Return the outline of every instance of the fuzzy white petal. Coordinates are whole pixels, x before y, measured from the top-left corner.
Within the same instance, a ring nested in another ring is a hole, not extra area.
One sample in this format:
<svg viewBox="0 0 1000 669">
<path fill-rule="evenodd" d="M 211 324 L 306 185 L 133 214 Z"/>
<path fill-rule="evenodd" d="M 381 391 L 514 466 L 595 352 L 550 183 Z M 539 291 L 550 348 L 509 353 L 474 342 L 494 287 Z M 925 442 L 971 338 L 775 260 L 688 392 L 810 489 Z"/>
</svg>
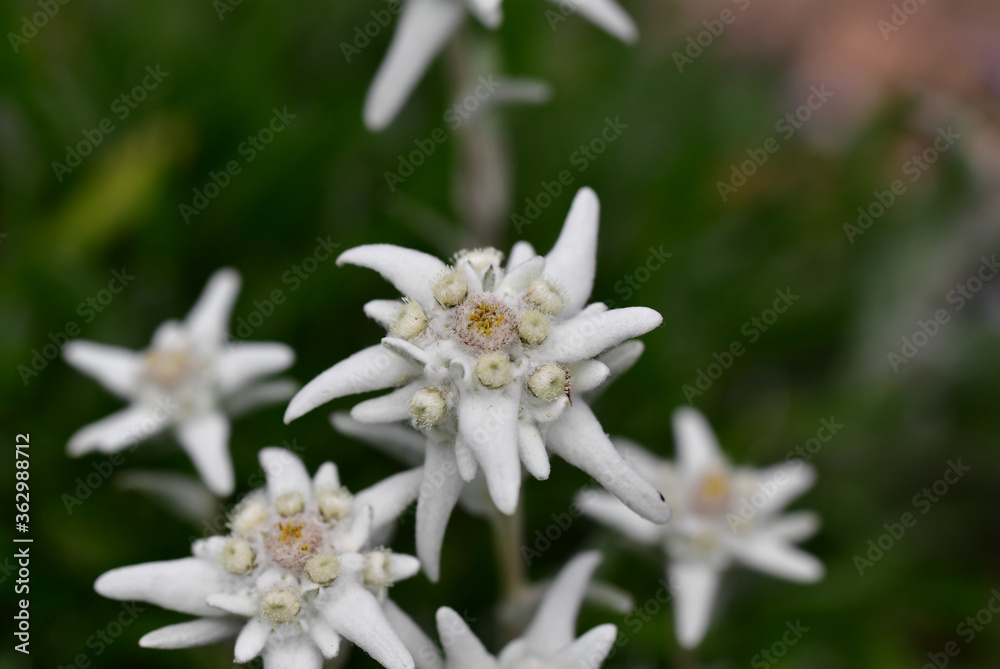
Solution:
<svg viewBox="0 0 1000 669">
<path fill-rule="evenodd" d="M 483 471 L 492 498 L 500 512 L 511 515 L 517 507 L 521 482 L 521 467 L 518 443 L 518 398 L 519 384 L 512 383 L 500 391 L 477 388 L 463 392 L 458 409 L 459 429 L 465 442 L 475 455 Z"/>
<path fill-rule="evenodd" d="M 245 622 L 243 619 L 226 617 L 224 618 L 202 618 L 182 623 L 167 626 L 146 634 L 138 640 L 141 647 L 159 649 L 176 649 L 197 647 L 216 643 L 231 638 L 237 634 Z"/>
<path fill-rule="evenodd" d="M 536 614 L 523 636 L 532 654 L 539 657 L 547 657 L 572 643 L 575 636 L 576 621 L 583 598 L 595 570 L 601 559 L 601 555 L 594 550 L 577 555 L 563 568 L 547 591 Z"/>
<path fill-rule="evenodd" d="M 766 529 L 761 530 L 770 536 L 780 540 L 793 543 L 807 540 L 813 536 L 819 529 L 821 523 L 817 513 L 806 511 L 802 511 L 789 514 L 770 520 Z"/>
<path fill-rule="evenodd" d="M 349 579 L 337 579 L 331 587 L 327 601 L 322 605 L 325 619 L 336 632 L 359 647 L 388 669 L 414 669 L 413 659 L 391 626 L 375 597 L 365 588 Z"/>
<path fill-rule="evenodd" d="M 210 595 L 206 598 L 206 603 L 213 607 L 219 611 L 238 616 L 243 616 L 248 618 L 253 617 L 259 612 L 258 601 L 247 594 L 231 594 L 223 592 Z"/>
<path fill-rule="evenodd" d="M 572 392 L 587 392 L 596 388 L 603 384 L 610 374 L 610 369 L 602 363 L 596 360 L 582 360 L 568 366 L 571 382 L 570 380 Z"/>
<path fill-rule="evenodd" d="M 417 346 L 398 337 L 393 336 L 383 338 L 380 343 L 388 350 L 408 361 L 415 366 L 422 367 L 426 365 L 430 362 L 430 358 L 426 352 Z"/>
<path fill-rule="evenodd" d="M 456 461 L 461 478 L 467 483 L 472 482 L 475 478 L 478 472 L 478 465 L 474 454 L 465 441 L 461 434 L 456 435 L 454 448 L 455 452 Z"/>
<path fill-rule="evenodd" d="M 535 250 L 531 244 L 525 241 L 518 241 L 513 246 L 508 257 L 507 268 L 508 272 L 512 270 L 521 264 L 537 256 Z"/>
<path fill-rule="evenodd" d="M 705 473 L 714 469 L 727 468 L 728 463 L 716 439 L 714 432 L 703 415 L 695 409 L 686 407 L 676 410 L 673 416 L 673 425 L 678 462 L 682 475 L 689 480 L 695 480 Z"/>
<path fill-rule="evenodd" d="M 409 616 L 390 599 L 386 599 L 382 606 L 388 620 L 413 658 L 417 669 L 444 669 L 444 661 L 437 646 Z"/>
<path fill-rule="evenodd" d="M 353 407 L 350 412 L 350 417 L 361 423 L 388 423 L 406 420 L 410 417 L 409 401 L 416 389 L 408 385 L 397 389 L 388 394 L 361 402 Z"/>
<path fill-rule="evenodd" d="M 72 435 L 68 444 L 67 451 L 72 456 L 78 456 L 89 451 L 98 450 L 109 453 L 121 450 L 132 444 L 141 442 L 161 432 L 170 425 L 171 417 L 155 407 L 144 404 L 133 404 L 100 420 L 85 426 Z"/>
<path fill-rule="evenodd" d="M 389 330 L 404 305 L 403 301 L 397 300 L 389 300 L 381 299 L 370 301 L 364 305 L 363 309 L 366 316 L 375 321 L 387 330 Z"/>
<path fill-rule="evenodd" d="M 444 650 L 448 660 L 447 667 L 466 667 L 480 669 L 495 669 L 499 666 L 496 661 L 486 650 L 482 643 L 470 629 L 463 618 L 454 610 L 447 607 L 442 607 L 437 610 L 436 619 L 440 638 L 447 640 Z"/>
<path fill-rule="evenodd" d="M 391 476 L 355 494 L 354 503 L 358 505 L 369 505 L 373 511 L 373 527 L 377 529 L 393 521 L 401 515 L 417 497 L 424 475 L 423 468 L 418 467 L 414 469 Z"/>
<path fill-rule="evenodd" d="M 662 316 L 654 310 L 644 307 L 628 307 L 607 311 L 585 311 L 570 319 L 555 326 L 548 338 L 538 349 L 539 355 L 566 363 L 571 363 L 594 357 L 606 350 L 624 341 L 644 334 L 658 327 L 662 322 Z"/>
<path fill-rule="evenodd" d="M 547 480 L 550 473 L 550 465 L 549 458 L 537 426 L 525 421 L 519 421 L 519 455 L 529 473 L 538 480 Z"/>
<path fill-rule="evenodd" d="M 356 247 L 341 254 L 336 261 L 338 265 L 350 264 L 375 270 L 394 286 L 399 292 L 420 304 L 427 313 L 434 308 L 435 302 L 432 289 L 432 282 L 445 268 L 445 264 L 439 259 L 423 252 L 388 244 L 373 244 Z M 416 0 L 423 3 L 428 0 Z"/>
<path fill-rule="evenodd" d="M 278 497 L 290 493 L 299 493 L 307 503 L 313 498 L 313 488 L 311 478 L 300 458 L 287 449 L 276 447 L 266 447 L 259 452 L 258 459 L 261 466 L 264 471 L 267 483 L 267 493 L 272 505 Z"/>
<path fill-rule="evenodd" d="M 577 639 L 567 648 L 558 653 L 549 663 L 550 669 L 577 669 L 584 667 L 595 669 L 601 665 L 609 653 L 617 635 L 617 627 L 612 624 L 604 624 L 590 630 Z"/>
<path fill-rule="evenodd" d="M 221 391 L 225 394 L 231 393 L 262 377 L 288 369 L 294 363 L 295 357 L 294 351 L 284 344 L 273 342 L 250 342 L 246 343 L 235 343 L 224 349 L 217 363 Z"/>
<path fill-rule="evenodd" d="M 704 637 L 708 627 L 720 577 L 719 573 L 714 567 L 704 563 L 686 562 L 675 562 L 669 566 L 669 582 L 676 589 L 673 594 L 675 624 L 679 642 L 684 648 L 692 648 L 698 645 Z"/>
<path fill-rule="evenodd" d="M 212 275 L 198 300 L 187 316 L 185 324 L 192 339 L 205 346 L 221 343 L 227 335 L 229 321 L 234 304 L 240 290 L 241 282 L 239 273 L 227 267 L 218 271 Z"/>
<path fill-rule="evenodd" d="M 742 541 L 730 541 L 730 551 L 735 559 L 747 566 L 783 579 L 806 583 L 820 580 L 826 572 L 823 564 L 815 557 L 797 548 L 763 534 L 744 537 Z"/>
<path fill-rule="evenodd" d="M 205 412 L 187 418 L 176 426 L 176 435 L 183 449 L 190 457 L 203 481 L 212 492 L 223 497 L 230 495 L 234 488 L 234 472 L 229 453 L 229 444 L 230 426 L 228 418 L 220 412 Z"/>
<path fill-rule="evenodd" d="M 326 462 L 319 467 L 313 479 L 313 486 L 315 490 L 326 489 L 337 490 L 341 485 L 338 467 L 332 462 Z"/>
<path fill-rule="evenodd" d="M 631 369 L 645 350 L 645 346 L 643 342 L 636 340 L 631 340 L 610 349 L 597 358 L 598 360 L 607 366 L 611 373 L 610 381 Z"/>
<path fill-rule="evenodd" d="M 269 620 L 257 615 L 248 621 L 239 634 L 236 640 L 234 652 L 234 660 L 238 663 L 246 663 L 259 655 L 267 644 L 273 623 Z"/>
<path fill-rule="evenodd" d="M 764 493 L 765 501 L 761 504 L 756 504 L 758 512 L 775 513 L 786 507 L 789 503 L 812 487 L 816 479 L 815 469 L 810 465 L 800 460 L 793 460 L 782 464 L 756 471 L 755 476 L 758 490 Z"/>
<path fill-rule="evenodd" d="M 453 449 L 451 445 L 438 443 L 429 439 L 426 446 L 426 460 L 424 468 L 426 480 L 422 485 L 417 504 L 416 523 L 416 546 L 418 556 L 429 579 L 433 582 L 437 582 L 440 574 L 440 558 L 444 535 L 451 515 L 465 484 L 458 473 Z"/>
<path fill-rule="evenodd" d="M 351 523 L 338 539 L 336 547 L 338 552 L 359 552 L 369 543 L 373 529 L 374 512 L 371 506 L 362 506 L 355 503 L 353 507 Z"/>
<path fill-rule="evenodd" d="M 290 636 L 276 643 L 270 644 L 263 650 L 264 669 L 321 669 L 323 664 L 323 657 L 316 645 L 308 638 L 303 636 Z"/>
<path fill-rule="evenodd" d="M 545 273 L 552 277 L 565 293 L 567 309 L 574 312 L 583 308 L 591 294 L 596 270 L 596 260 L 600 207 L 598 197 L 592 189 L 584 187 L 577 192 L 557 241 L 546 257 Z"/>
<path fill-rule="evenodd" d="M 665 523 L 670 517 L 670 509 L 662 494 L 627 464 L 611 443 L 600 424 L 588 406 L 582 402 L 576 402 L 565 410 L 561 418 L 550 425 L 546 437 L 546 444 L 550 450 L 597 480 L 606 490 L 620 499 L 631 509 L 643 517 L 656 523 Z"/>
<path fill-rule="evenodd" d="M 63 355 L 67 363 L 95 379 L 111 392 L 123 398 L 133 397 L 143 368 L 143 355 L 130 350 L 83 340 L 75 340 L 67 343 L 63 349 Z"/>
<path fill-rule="evenodd" d="M 621 533 L 640 544 L 653 545 L 660 541 L 662 534 L 662 528 L 638 515 L 613 496 L 593 490 L 588 490 L 577 495 L 576 500 L 577 505 L 583 513 L 608 527 Z"/>
<path fill-rule="evenodd" d="M 424 461 L 426 438 L 421 432 L 406 426 L 396 425 L 363 424 L 344 413 L 333 413 L 330 418 L 331 423 L 338 431 L 375 447 L 409 465 L 417 465 Z"/>
<path fill-rule="evenodd" d="M 405 4 L 389 49 L 366 96 L 363 115 L 365 124 L 370 130 L 379 130 L 387 126 L 395 117 L 430 64 L 453 34 L 465 14 L 462 3 L 451 0 L 408 0 Z"/>
<path fill-rule="evenodd" d="M 533 279 L 541 274 L 545 265 L 545 260 L 540 255 L 522 262 L 508 272 L 501 283 L 497 288 L 497 292 L 503 295 L 519 295 L 525 292 L 529 287 Z"/>
<path fill-rule="evenodd" d="M 398 582 L 415 576 L 420 570 L 421 566 L 419 560 L 414 556 L 398 553 L 390 553 L 388 557 L 387 570 L 388 574 L 393 582 Z"/>
<path fill-rule="evenodd" d="M 327 660 L 335 657 L 339 654 L 341 643 L 341 637 L 325 621 L 319 620 L 315 620 L 310 623 L 309 632 L 310 637 L 316 645 L 321 653 Z"/>
<path fill-rule="evenodd" d="M 380 343 L 356 353 L 325 371 L 311 381 L 293 397 L 285 413 L 284 420 L 286 424 L 319 406 L 334 399 L 348 395 L 385 389 L 399 384 L 420 370 L 410 363 L 384 348 Z"/>
<path fill-rule="evenodd" d="M 302 386 L 298 383 L 290 379 L 278 379 L 253 384 L 225 398 L 225 407 L 230 417 L 237 417 L 263 406 L 269 406 L 284 403 L 290 400 Z"/>
<path fill-rule="evenodd" d="M 664 471 L 670 468 L 669 464 L 633 440 L 621 437 L 612 437 L 611 440 L 616 449 L 630 466 L 648 480 L 652 482 L 662 481 Z"/>
<path fill-rule="evenodd" d="M 104 597 L 121 600 L 140 600 L 171 610 L 198 616 L 221 616 L 222 612 L 206 603 L 207 597 L 222 590 L 226 581 L 226 576 L 221 566 L 199 558 L 192 557 L 176 560 L 146 563 L 114 569 L 100 576 L 95 583 L 95 590 Z"/>
<path fill-rule="evenodd" d="M 493 29 L 497 28 L 502 22 L 502 17 L 501 0 L 467 0 L 469 9 L 486 27 Z"/>
<path fill-rule="evenodd" d="M 579 13 L 591 22 L 625 43 L 634 44 L 639 38 L 638 29 L 633 19 L 615 0 L 581 0 L 575 5 Z"/>
</svg>

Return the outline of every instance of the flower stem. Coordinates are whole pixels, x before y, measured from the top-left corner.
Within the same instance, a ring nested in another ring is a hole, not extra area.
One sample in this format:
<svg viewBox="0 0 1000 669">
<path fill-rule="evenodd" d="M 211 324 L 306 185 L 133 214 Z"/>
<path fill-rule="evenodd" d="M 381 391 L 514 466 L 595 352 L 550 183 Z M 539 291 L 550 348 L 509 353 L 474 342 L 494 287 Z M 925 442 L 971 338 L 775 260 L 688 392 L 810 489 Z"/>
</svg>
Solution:
<svg viewBox="0 0 1000 669">
<path fill-rule="evenodd" d="M 527 591 L 528 587 L 525 565 L 521 552 L 524 520 L 520 504 L 514 514 L 510 516 L 499 513 L 495 514 L 491 523 L 504 602 L 514 603 Z"/>
</svg>

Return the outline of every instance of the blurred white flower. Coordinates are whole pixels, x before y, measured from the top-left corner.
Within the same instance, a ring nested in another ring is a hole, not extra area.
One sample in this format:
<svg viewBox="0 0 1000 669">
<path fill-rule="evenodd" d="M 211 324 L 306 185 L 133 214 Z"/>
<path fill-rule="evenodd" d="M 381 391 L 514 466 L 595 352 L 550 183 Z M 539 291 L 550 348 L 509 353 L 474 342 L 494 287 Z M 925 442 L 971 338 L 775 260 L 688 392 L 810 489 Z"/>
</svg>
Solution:
<svg viewBox="0 0 1000 669">
<path fill-rule="evenodd" d="M 668 559 L 668 580 L 673 591 L 675 624 L 681 646 L 696 647 L 706 634 L 721 573 L 735 562 L 781 578 L 802 582 L 815 582 L 824 575 L 823 563 L 792 545 L 813 535 L 819 527 L 818 517 L 810 511 L 779 515 L 792 500 L 811 487 L 816 475 L 811 467 L 798 459 L 762 470 L 734 467 L 726 460 L 705 418 L 693 408 L 683 408 L 674 413 L 674 429 L 679 460 L 676 465 L 660 459 L 631 442 L 619 441 L 620 449 L 631 464 L 664 487 L 675 516 L 667 526 L 657 526 L 641 518 L 604 493 L 581 495 L 577 501 L 584 513 L 642 544 L 662 546 Z"/>
<path fill-rule="evenodd" d="M 491 248 L 458 252 L 451 267 L 424 253 L 385 244 L 362 246 L 345 252 L 337 261 L 376 269 L 407 297 L 403 300 L 376 300 L 365 305 L 365 313 L 387 328 L 389 337 L 322 372 L 293 398 L 285 414 L 286 423 L 337 397 L 395 387 L 392 393 L 355 405 L 350 416 L 361 423 L 384 423 L 407 420 L 426 434 L 425 477 L 434 483 L 420 493 L 417 510 L 417 551 L 431 580 L 436 580 L 442 540 L 449 516 L 466 483 L 474 481 L 480 469 L 495 506 L 506 515 L 518 508 L 522 463 L 537 480 L 549 477 L 549 450 L 590 475 L 643 517 L 663 524 L 671 514 L 664 497 L 621 458 L 582 396 L 607 380 L 611 369 L 594 357 L 624 341 L 655 329 L 663 320 L 657 312 L 640 306 L 610 310 L 602 303 L 587 305 L 595 275 L 599 204 L 593 191 L 585 187 L 577 194 L 555 247 L 543 258 L 526 242 L 516 244 L 504 269 L 501 252 Z"/>
<path fill-rule="evenodd" d="M 319 669 L 326 658 L 337 657 L 342 637 L 357 645 L 388 669 L 413 669 L 413 660 L 383 613 L 389 586 L 416 574 L 420 566 L 415 557 L 368 547 L 370 532 L 390 523 L 412 501 L 419 469 L 395 475 L 353 496 L 342 486 L 334 463 L 323 464 L 312 481 L 301 461 L 288 450 L 267 447 L 259 453 L 267 481 L 266 488 L 249 494 L 232 512 L 228 523 L 232 534 L 195 541 L 191 558 L 123 567 L 103 574 L 95 583 L 96 592 L 113 599 L 143 601 L 199 617 L 195 620 L 166 627 L 143 636 L 139 645 L 151 648 L 186 648 L 218 642 L 236 636 L 234 661 L 243 664 L 263 653 L 265 669 Z"/>
<path fill-rule="evenodd" d="M 609 653 L 617 633 L 616 625 L 606 624 L 593 628 L 577 639 L 575 632 L 577 617 L 593 573 L 601 558 L 598 552 L 587 552 L 577 556 L 563 568 L 546 592 L 532 620 L 521 637 L 508 643 L 496 657 L 490 654 L 457 612 L 447 607 L 440 608 L 436 615 L 438 631 L 445 656 L 443 663 L 430 640 L 414 645 L 420 637 L 412 634 L 405 637 L 420 669 L 598 669 Z"/>
<path fill-rule="evenodd" d="M 467 13 L 471 13 L 484 25 L 490 28 L 497 28 L 502 20 L 501 0 L 405 0 L 398 24 L 387 53 L 379 68 L 366 96 L 363 115 L 366 126 L 372 130 L 380 130 L 391 123 L 431 63 L 457 31 Z M 638 38 L 638 31 L 634 22 L 615 0 L 553 0 L 560 8 L 559 19 L 564 20 L 566 14 L 577 12 L 622 41 L 633 44 Z"/>
<path fill-rule="evenodd" d="M 193 462 L 205 484 L 217 495 L 226 496 L 233 492 L 234 478 L 228 447 L 230 428 L 229 415 L 261 404 L 279 402 L 294 394 L 296 387 L 290 381 L 259 382 L 263 377 L 286 370 L 294 362 L 294 352 L 284 344 L 268 342 L 228 342 L 228 324 L 241 281 L 238 272 L 225 268 L 213 274 L 199 300 L 183 322 L 166 321 L 156 331 L 149 349 L 138 352 L 88 341 L 70 341 L 64 348 L 65 361 L 97 380 L 109 390 L 130 402 L 129 407 L 80 429 L 69 439 L 68 452 L 75 456 L 96 450 L 107 453 L 121 450 L 172 427 L 177 440 Z"/>
</svg>

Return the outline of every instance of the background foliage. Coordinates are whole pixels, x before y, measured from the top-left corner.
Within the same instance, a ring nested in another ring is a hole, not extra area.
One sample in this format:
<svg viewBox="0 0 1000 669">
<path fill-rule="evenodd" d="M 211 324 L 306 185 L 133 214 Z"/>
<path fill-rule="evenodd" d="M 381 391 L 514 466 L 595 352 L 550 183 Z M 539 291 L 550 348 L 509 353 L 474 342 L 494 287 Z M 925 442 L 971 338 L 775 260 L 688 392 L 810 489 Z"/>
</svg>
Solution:
<svg viewBox="0 0 1000 669">
<path fill-rule="evenodd" d="M 629 2 L 644 34 L 638 47 L 627 48 L 575 16 L 551 29 L 541 3 L 512 0 L 496 39 L 510 73 L 548 80 L 555 98 L 547 105 L 505 110 L 514 160 L 514 214 L 562 170 L 573 169 L 574 183 L 520 235 L 546 250 L 555 238 L 576 187 L 591 185 L 604 205 L 595 299 L 654 307 L 664 314 L 664 326 L 646 337 L 646 355 L 595 406 L 606 429 L 670 455 L 669 412 L 685 401 L 683 391 L 741 332 L 786 287 L 802 298 L 693 403 L 707 414 L 734 460 L 767 465 L 816 434 L 822 419 L 834 417 L 844 428 L 815 457 L 820 483 L 797 506 L 819 510 L 825 529 L 808 547 L 828 564 L 829 576 L 817 586 L 799 586 L 738 570 L 727 578 L 718 619 L 695 660 L 675 653 L 670 613 L 662 609 L 636 631 L 616 612 L 586 607 L 580 627 L 615 621 L 629 639 L 607 667 L 741 667 L 780 638 L 787 622 L 799 620 L 810 629 L 779 663 L 788 668 L 918 667 L 957 636 L 955 626 L 984 607 L 999 584 L 996 488 L 998 286 L 989 284 L 896 374 L 885 357 L 938 308 L 949 308 L 944 296 L 995 251 L 991 236 L 970 232 L 994 229 L 989 190 L 978 188 L 962 144 L 852 245 L 841 227 L 897 174 L 906 149 L 934 139 L 913 125 L 912 103 L 903 96 L 877 108 L 850 139 L 824 148 L 797 133 L 726 203 L 715 184 L 772 132 L 775 121 L 803 101 L 789 96 L 784 63 L 736 56 L 719 45 L 679 74 L 672 56 L 698 28 L 676 21 L 673 7 Z M 182 0 L 169 3 L 71 2 L 20 50 L 0 57 L 0 282 L 0 361 L 5 439 L 31 432 L 33 654 L 27 660 L 4 642 L 2 666 L 70 667 L 79 653 L 99 667 L 220 667 L 231 661 L 230 647 L 167 652 L 138 649 L 140 635 L 185 617 L 148 606 L 111 646 L 93 640 L 122 610 L 92 592 L 93 579 L 113 566 L 185 556 L 198 529 L 177 519 L 144 495 L 115 489 L 120 471 L 159 468 L 191 473 L 190 463 L 167 437 L 140 448 L 81 504 L 68 511 L 64 500 L 105 458 L 67 459 L 64 447 L 73 430 L 118 408 L 118 401 L 56 358 L 25 382 L 18 370 L 72 321 L 86 338 L 141 349 L 160 321 L 185 314 L 213 269 L 231 264 L 245 277 L 234 316 L 247 319 L 275 289 L 286 298 L 253 332 L 251 339 L 285 341 L 300 354 L 291 374 L 303 382 L 381 335 L 362 315 L 362 303 L 393 292 L 375 273 L 323 263 L 294 289 L 290 273 L 326 238 L 343 248 L 384 241 L 447 255 L 460 248 L 461 225 L 449 199 L 456 141 L 451 137 L 394 193 L 383 174 L 442 122 L 448 96 L 446 68 L 438 62 L 391 129 L 373 136 L 361 126 L 362 97 L 389 40 L 387 28 L 347 63 L 340 50 L 380 3 L 241 3 L 220 20 L 211 2 Z M 392 595 L 430 631 L 435 608 L 446 604 L 477 619 L 474 628 L 498 650 L 491 609 L 498 587 L 487 526 L 459 512 L 449 529 L 440 586 L 420 577 L 396 586 Z M 231 443 L 241 495 L 257 472 L 256 451 L 266 444 L 297 443 L 310 470 L 331 458 L 355 491 L 400 469 L 396 462 L 332 432 L 322 409 L 286 427 L 276 406 L 236 422 Z M 575 551 L 596 545 L 607 556 L 599 574 L 645 602 L 662 576 L 655 556 L 628 547 L 587 520 L 578 520 L 529 569 L 534 580 L 550 577 Z M 188 224 L 177 210 L 267 122 L 277 106 L 295 114 L 294 121 Z M 861 577 L 853 559 L 915 503 L 912 499 L 960 457 L 972 470 Z M 586 477 L 560 462 L 548 483 L 527 482 L 524 498 L 529 539 L 566 508 Z M 50 165 L 108 116 L 116 127 L 71 174 L 57 180 Z M 1000 627 L 986 627 L 952 662 L 966 668 L 993 666 L 1000 653 Z M 123 120 L 113 115 L 111 104 L 158 64 L 169 76 Z M 608 117 L 629 126 L 582 174 L 570 156 L 599 133 Z M 123 267 L 136 279 L 88 322 L 83 304 Z M 626 298 L 623 281 L 645 263 L 652 246 L 673 256 Z M 36 4 L 19 0 L 0 7 L 5 32 L 17 29 Z M 412 551 L 412 517 L 399 531 L 396 548 Z M 509 223 L 499 230 L 503 249 L 519 237 Z M 374 666 L 356 652 L 349 666 Z M 8 598 L 13 576 L 0 574 Z"/>
</svg>

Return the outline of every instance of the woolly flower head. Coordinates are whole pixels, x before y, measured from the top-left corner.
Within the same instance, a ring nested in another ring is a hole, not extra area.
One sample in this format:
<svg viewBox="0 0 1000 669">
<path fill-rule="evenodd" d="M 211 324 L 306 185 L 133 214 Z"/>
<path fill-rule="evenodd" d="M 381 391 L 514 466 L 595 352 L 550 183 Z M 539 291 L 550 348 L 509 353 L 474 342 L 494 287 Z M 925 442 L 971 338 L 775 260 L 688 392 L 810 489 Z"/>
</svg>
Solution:
<svg viewBox="0 0 1000 669">
<path fill-rule="evenodd" d="M 284 400 L 293 394 L 297 386 L 285 380 L 262 381 L 263 377 L 288 369 L 294 360 L 294 352 L 283 344 L 268 342 L 228 342 L 228 324 L 240 285 L 240 276 L 232 269 L 216 271 L 185 321 L 166 321 L 156 331 L 149 348 L 141 352 L 80 340 L 67 343 L 63 351 L 67 362 L 95 378 L 109 390 L 130 402 L 128 407 L 77 431 L 70 439 L 68 449 L 73 456 L 92 451 L 115 452 L 171 428 L 209 489 L 217 495 L 227 496 L 233 491 L 233 470 L 228 450 L 230 427 L 229 416 L 257 405 Z"/>
<path fill-rule="evenodd" d="M 678 456 L 676 464 L 661 460 L 633 443 L 619 442 L 628 461 L 664 487 L 676 515 L 669 525 L 659 527 L 643 519 L 606 494 L 594 493 L 579 497 L 578 504 L 585 513 L 642 544 L 661 546 L 668 563 L 669 581 L 674 588 L 675 622 L 680 643 L 688 648 L 697 645 L 706 633 L 721 573 L 735 562 L 779 577 L 800 582 L 811 582 L 823 577 L 824 567 L 817 559 L 795 547 L 794 543 L 808 538 L 818 529 L 818 518 L 810 512 L 780 513 L 792 500 L 810 488 L 816 478 L 813 469 L 798 459 L 763 470 L 732 466 L 722 452 L 706 419 L 694 409 L 684 408 L 674 414 L 674 428 Z"/>
<path fill-rule="evenodd" d="M 265 669 L 295 667 L 319 669 L 326 658 L 338 655 L 342 636 L 359 646 L 387 668 L 412 669 L 414 663 L 385 616 L 382 605 L 393 582 L 413 576 L 420 568 L 416 558 L 368 547 L 370 532 L 394 518 L 414 498 L 416 471 L 398 475 L 353 496 L 340 484 L 336 466 L 325 463 L 311 481 L 301 461 L 289 451 L 266 447 L 259 456 L 267 477 L 267 489 L 249 494 L 229 515 L 230 534 L 197 541 L 191 558 L 119 568 L 100 576 L 94 587 L 102 595 L 118 599 L 137 599 L 201 617 L 149 633 L 139 641 L 144 647 L 173 648 L 196 646 L 236 636 L 234 661 L 243 663 L 263 654 Z"/>
<path fill-rule="evenodd" d="M 524 241 L 515 245 L 506 264 L 496 249 L 476 249 L 457 253 L 451 266 L 425 253 L 383 244 L 356 247 L 340 256 L 337 264 L 354 264 L 377 270 L 406 297 L 402 300 L 376 300 L 365 305 L 366 314 L 387 328 L 383 341 L 344 360 L 314 379 L 293 398 L 284 416 L 287 423 L 335 397 L 394 387 L 393 393 L 357 404 L 350 415 L 361 423 L 409 422 L 428 436 L 426 469 L 440 472 L 450 481 L 418 501 L 418 553 L 433 578 L 441 536 L 463 483 L 475 480 L 480 470 L 495 506 L 503 513 L 512 514 L 518 505 L 522 463 L 535 478 L 547 479 L 550 469 L 547 448 L 588 473 L 637 512 L 656 522 L 666 522 L 670 512 L 662 495 L 621 460 L 586 403 L 579 399 L 609 378 L 609 367 L 595 358 L 604 351 L 657 327 L 663 319 L 657 312 L 640 306 L 610 310 L 602 303 L 587 305 L 595 273 L 599 209 L 597 195 L 586 187 L 577 194 L 555 247 L 542 258 Z"/>
</svg>

